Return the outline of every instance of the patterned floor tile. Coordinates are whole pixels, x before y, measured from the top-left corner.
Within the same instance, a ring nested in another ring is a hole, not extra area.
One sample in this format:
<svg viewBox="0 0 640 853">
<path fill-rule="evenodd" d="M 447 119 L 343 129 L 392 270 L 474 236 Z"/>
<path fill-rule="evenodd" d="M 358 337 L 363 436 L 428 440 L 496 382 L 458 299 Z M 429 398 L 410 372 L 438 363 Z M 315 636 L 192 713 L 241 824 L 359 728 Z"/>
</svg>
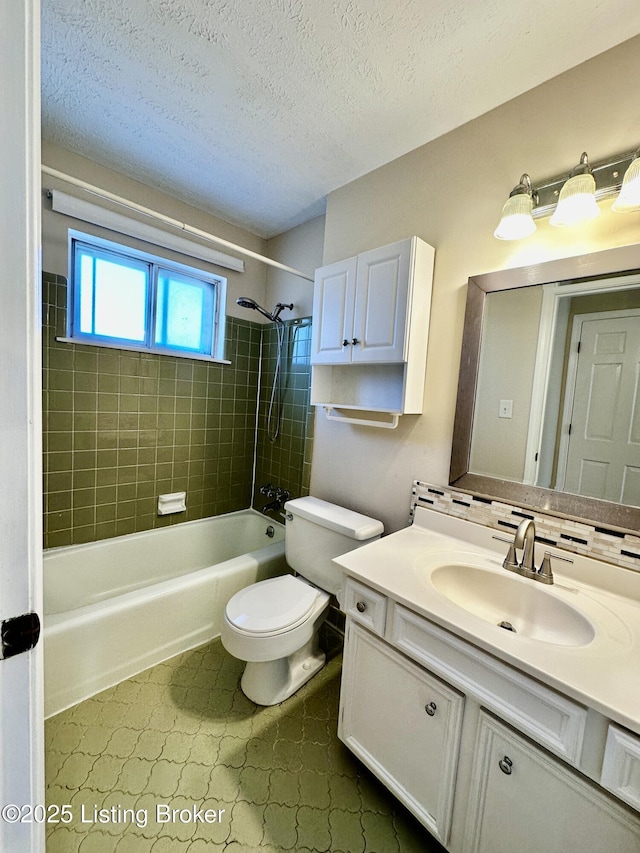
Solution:
<svg viewBox="0 0 640 853">
<path fill-rule="evenodd" d="M 69 806 L 72 822 L 48 826 L 47 853 L 279 853 L 290 851 L 297 853 L 444 853 L 442 849 L 336 738 L 341 658 L 335 656 L 319 674 L 288 701 L 270 708 L 256 707 L 238 689 L 243 665 L 227 654 L 217 640 L 144 672 L 46 721 L 48 803 Z"/>
</svg>

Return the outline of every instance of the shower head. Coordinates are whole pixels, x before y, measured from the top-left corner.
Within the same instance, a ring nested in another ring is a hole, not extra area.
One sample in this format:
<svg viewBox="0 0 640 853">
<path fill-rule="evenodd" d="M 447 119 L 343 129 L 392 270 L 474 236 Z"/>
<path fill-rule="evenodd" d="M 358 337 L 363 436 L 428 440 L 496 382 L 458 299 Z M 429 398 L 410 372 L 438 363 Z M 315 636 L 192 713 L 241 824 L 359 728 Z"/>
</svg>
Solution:
<svg viewBox="0 0 640 853">
<path fill-rule="evenodd" d="M 272 321 L 279 321 L 279 315 L 284 308 L 293 309 L 293 303 L 286 305 L 278 302 L 272 313 L 263 308 L 253 299 L 246 297 L 239 297 L 236 301 L 239 306 L 251 309 L 256 310 L 268 319 Z"/>
</svg>

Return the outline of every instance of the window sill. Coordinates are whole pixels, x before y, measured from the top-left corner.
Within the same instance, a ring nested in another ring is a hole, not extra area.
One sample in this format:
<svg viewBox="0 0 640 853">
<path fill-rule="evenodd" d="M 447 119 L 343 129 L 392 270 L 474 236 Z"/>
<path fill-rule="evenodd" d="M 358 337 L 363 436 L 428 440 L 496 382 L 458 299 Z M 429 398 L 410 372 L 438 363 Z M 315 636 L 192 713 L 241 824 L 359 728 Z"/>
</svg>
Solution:
<svg viewBox="0 0 640 853">
<path fill-rule="evenodd" d="M 150 355 L 155 355 L 175 357 L 228 365 L 233 363 L 229 360 L 196 353 L 191 353 L 174 350 L 168 350 L 157 348 L 152 349 L 145 347 L 137 347 L 134 345 L 116 344 L 112 344 L 101 341 L 100 342 L 63 337 L 57 337 L 55 341 L 80 346 L 87 346 L 144 353 Z"/>
</svg>

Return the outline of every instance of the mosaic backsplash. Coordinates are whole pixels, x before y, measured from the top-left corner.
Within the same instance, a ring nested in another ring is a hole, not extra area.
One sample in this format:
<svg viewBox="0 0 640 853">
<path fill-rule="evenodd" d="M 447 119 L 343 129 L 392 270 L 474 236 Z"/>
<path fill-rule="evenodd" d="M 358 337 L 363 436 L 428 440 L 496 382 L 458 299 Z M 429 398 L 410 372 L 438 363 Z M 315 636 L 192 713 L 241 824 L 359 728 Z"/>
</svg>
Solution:
<svg viewBox="0 0 640 853">
<path fill-rule="evenodd" d="M 475 496 L 446 487 L 432 485 L 417 480 L 413 483 L 411 503 L 411 517 L 415 506 L 424 506 L 430 509 L 510 533 L 515 531 L 523 518 L 533 519 L 536 527 L 536 542 L 564 549 L 581 555 L 594 557 L 624 567 L 640 571 L 640 536 L 582 522 L 550 515 L 538 511 L 507 504 L 501 501 Z"/>
</svg>

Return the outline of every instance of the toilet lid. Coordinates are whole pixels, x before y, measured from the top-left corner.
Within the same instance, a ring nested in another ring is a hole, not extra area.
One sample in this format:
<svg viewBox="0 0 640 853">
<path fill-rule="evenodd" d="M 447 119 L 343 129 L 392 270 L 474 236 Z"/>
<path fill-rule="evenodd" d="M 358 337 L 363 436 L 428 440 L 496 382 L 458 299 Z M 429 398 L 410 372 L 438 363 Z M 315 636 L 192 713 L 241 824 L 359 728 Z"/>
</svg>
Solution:
<svg viewBox="0 0 640 853">
<path fill-rule="evenodd" d="M 226 615 L 229 621 L 244 632 L 266 634 L 291 628 L 304 619 L 312 608 L 318 592 L 315 588 L 289 574 L 258 582 L 236 593 L 227 604 Z"/>
</svg>

